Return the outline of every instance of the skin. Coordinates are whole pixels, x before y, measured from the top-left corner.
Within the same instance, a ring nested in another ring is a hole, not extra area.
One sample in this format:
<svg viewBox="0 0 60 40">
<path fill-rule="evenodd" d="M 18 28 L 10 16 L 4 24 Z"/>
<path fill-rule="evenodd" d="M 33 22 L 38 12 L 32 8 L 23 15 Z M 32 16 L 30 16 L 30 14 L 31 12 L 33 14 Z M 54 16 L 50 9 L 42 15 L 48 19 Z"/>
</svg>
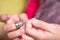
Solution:
<svg viewBox="0 0 60 40">
<path fill-rule="evenodd" d="M 32 20 L 30 20 L 29 22 L 27 22 L 27 24 L 26 24 L 26 32 L 29 35 L 35 38 L 35 39 L 37 39 L 37 40 L 60 40 L 60 35 L 59 34 L 60 34 L 59 30 L 60 31 L 60 25 L 57 24 L 46 23 L 47 22 L 41 21 L 42 20 L 32 19 Z M 34 27 L 32 27 L 32 24 Z M 35 28 L 34 28 L 35 27 Z"/>
<path fill-rule="evenodd" d="M 2 26 L 0 24 L 0 40 L 12 40 L 9 38 L 8 37 L 5 31 L 4 31 Z M 6 15 L 8 17 L 7 15 L 9 14 L 3 14 L 5 15 L 0 15 L 0 22 L 4 21 L 2 22 L 6 23 L 5 22 Z M 7 20 L 7 19 L 6 18 L 6 20 Z M 3 26 L 4 26 L 4 25 L 3 24 Z"/>
<path fill-rule="evenodd" d="M 25 28 L 24 25 L 20 28 L 18 30 L 15 26 L 15 22 L 19 22 L 20 20 L 24 22 L 28 21 L 28 19 L 27 16 L 24 13 L 20 15 L 15 14 L 15 15 L 8 15 L 8 14 L 2 15 L 2 16 L 0 16 L 1 20 L 0 21 L 5 23 L 4 28 L 3 28 L 5 32 L 7 32 L 7 34 L 9 38 L 13 39 L 13 40 L 25 40 L 25 39 L 34 40 L 33 38 L 25 34 L 25 31 L 24 31 L 25 29 L 24 29 Z M 13 35 L 13 34 L 15 34 Z M 13 36 L 11 37 L 11 36 Z M 21 38 L 21 37 L 23 37 Z M 17 29 L 17 30 L 16 29 Z"/>
<path fill-rule="evenodd" d="M 46 22 L 40 20 L 37 20 L 37 19 L 33 18 L 32 19 L 28 20 L 27 16 L 24 14 L 23 15 L 19 15 L 19 18 L 18 15 L 13 15 L 13 16 L 11 16 L 9 20 L 7 20 L 7 22 L 5 22 L 6 24 L 4 25 L 4 29 L 6 31 L 9 38 L 13 39 L 13 40 L 26 40 L 26 39 L 29 39 L 29 40 L 60 40 L 60 25 L 57 24 L 47 23 Z M 26 25 L 25 26 L 23 25 L 21 28 L 18 29 L 15 27 L 15 24 L 13 23 L 18 22 L 21 19 L 23 22 L 26 22 Z M 14 18 L 14 17 L 16 17 Z M 20 36 L 22 36 L 20 37 Z M 15 19 L 16 18 L 16 19 Z M 32 25 L 33 25 L 33 26 Z M 17 29 L 17 30 L 16 29 Z M 26 35 L 27 34 L 27 35 Z M 22 38 L 21 38 L 22 37 Z"/>
</svg>

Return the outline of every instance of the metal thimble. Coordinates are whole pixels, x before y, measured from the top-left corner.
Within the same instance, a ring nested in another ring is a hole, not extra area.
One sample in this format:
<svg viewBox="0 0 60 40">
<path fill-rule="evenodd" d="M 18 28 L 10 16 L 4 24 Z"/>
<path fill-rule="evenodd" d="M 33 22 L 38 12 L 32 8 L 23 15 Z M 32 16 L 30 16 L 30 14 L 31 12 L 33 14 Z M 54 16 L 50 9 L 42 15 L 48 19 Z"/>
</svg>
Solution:
<svg viewBox="0 0 60 40">
<path fill-rule="evenodd" d="M 19 27 L 23 26 L 24 23 L 21 21 L 20 22 L 16 22 L 15 25 L 17 28 L 21 28 Z"/>
</svg>

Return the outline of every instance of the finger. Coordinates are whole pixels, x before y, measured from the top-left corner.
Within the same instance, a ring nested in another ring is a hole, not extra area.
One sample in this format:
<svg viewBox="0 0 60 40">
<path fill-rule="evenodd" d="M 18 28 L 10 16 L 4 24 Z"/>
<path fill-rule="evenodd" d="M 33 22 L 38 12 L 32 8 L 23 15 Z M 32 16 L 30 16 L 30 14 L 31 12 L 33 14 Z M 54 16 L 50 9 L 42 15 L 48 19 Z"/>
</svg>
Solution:
<svg viewBox="0 0 60 40">
<path fill-rule="evenodd" d="M 7 14 L 3 14 L 5 15 L 0 15 L 0 20 L 1 22 L 5 22 L 13 15 Z"/>
<path fill-rule="evenodd" d="M 27 22 L 28 20 L 28 18 L 26 14 L 24 13 L 22 14 L 20 14 L 19 17 L 23 22 Z"/>
<path fill-rule="evenodd" d="M 22 35 L 23 33 L 24 35 L 24 29 L 21 28 L 21 29 L 16 30 L 8 33 L 8 37 L 11 38 L 15 38 Z"/>
<path fill-rule="evenodd" d="M 13 23 L 21 21 L 20 20 L 17 14 L 13 15 L 11 17 L 7 22 L 8 23 Z"/>
<path fill-rule="evenodd" d="M 37 38 L 39 34 L 37 30 L 38 29 L 33 28 L 32 25 L 32 20 L 29 20 L 26 24 L 26 33 L 31 36 L 37 39 Z"/>
<path fill-rule="evenodd" d="M 54 33 L 52 30 L 54 30 L 55 29 L 55 27 L 54 28 L 53 25 L 39 20 L 33 19 L 29 21 L 26 24 L 26 32 L 27 34 L 37 39 L 41 39 L 42 40 L 46 39 L 46 34 L 49 34 L 52 35 L 52 33 Z M 32 27 L 32 23 L 34 27 L 39 28 L 39 30 Z M 38 21 L 34 26 L 33 21 L 35 22 Z M 51 30 L 51 28 L 53 29 Z M 36 21 L 35 20 L 36 20 Z M 47 30 L 47 31 L 46 31 Z M 46 33 L 45 33 L 46 32 Z"/>
<path fill-rule="evenodd" d="M 4 26 L 4 30 L 7 31 L 11 31 L 17 29 L 15 22 L 21 21 L 20 20 L 18 16 L 19 15 L 14 14 L 16 15 L 14 15 L 8 20 L 6 25 Z M 9 27 L 8 28 L 8 26 L 9 26 Z"/>
<path fill-rule="evenodd" d="M 13 23 L 14 24 L 5 24 L 3 28 L 4 30 L 4 31 L 8 32 L 13 31 L 17 29 L 22 29 L 20 28 L 24 29 L 25 28 L 24 25 L 18 28 L 19 27 L 15 27 L 17 26 Z"/>
<path fill-rule="evenodd" d="M 17 28 L 14 23 L 10 24 L 5 24 L 3 28 L 5 32 L 6 31 L 7 32 L 12 31 L 17 29 Z"/>
<path fill-rule="evenodd" d="M 25 34 L 23 34 L 22 37 L 24 40 L 33 40 L 35 39 Z"/>
<path fill-rule="evenodd" d="M 7 25 L 4 26 L 4 30 L 8 32 L 8 31 L 11 31 L 16 29 L 18 29 L 16 28 L 15 22 L 17 22 L 20 21 L 19 17 L 18 17 L 18 15 L 15 14 L 15 15 L 11 16 L 11 18 L 7 21 Z M 25 14 L 22 14 L 20 15 L 21 20 L 26 20 L 27 21 L 27 18 Z M 26 19 L 23 18 L 23 16 L 25 15 Z M 23 18 L 23 19 L 22 18 Z M 8 27 L 9 26 L 9 27 Z"/>
<path fill-rule="evenodd" d="M 51 29 L 52 27 L 53 29 L 52 25 L 43 21 L 35 19 L 33 19 L 32 23 L 34 27 L 39 28 L 43 30 L 45 30 L 50 31 Z"/>
<path fill-rule="evenodd" d="M 12 39 L 15 40 L 21 40 L 18 38 L 14 38 L 16 39 Z"/>
<path fill-rule="evenodd" d="M 29 20 L 26 24 L 26 29 L 27 31 L 31 29 L 32 29 L 32 25 L 31 21 L 33 20 Z"/>
<path fill-rule="evenodd" d="M 22 40 L 24 39 L 16 38 L 14 39 L 12 40 Z"/>
</svg>

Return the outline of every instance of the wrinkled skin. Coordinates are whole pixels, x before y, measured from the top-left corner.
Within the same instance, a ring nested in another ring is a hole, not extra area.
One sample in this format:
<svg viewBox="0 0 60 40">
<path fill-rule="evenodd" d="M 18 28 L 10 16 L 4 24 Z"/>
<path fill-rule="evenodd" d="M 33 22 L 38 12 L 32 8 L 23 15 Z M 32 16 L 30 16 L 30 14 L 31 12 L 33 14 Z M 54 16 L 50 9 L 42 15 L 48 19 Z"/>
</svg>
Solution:
<svg viewBox="0 0 60 40">
<path fill-rule="evenodd" d="M 5 22 L 6 24 L 4 25 L 4 29 L 6 31 L 9 38 L 13 39 L 13 40 L 26 40 L 26 39 L 29 39 L 29 40 L 60 40 L 60 25 L 57 24 L 51 24 L 51 23 L 44 22 L 45 21 L 38 20 L 34 18 L 29 20 L 27 19 L 27 16 L 25 14 L 23 15 L 22 16 L 20 15 L 19 17 L 16 15 L 11 16 L 10 19 L 7 22 Z M 16 30 L 16 28 L 14 24 L 15 22 L 18 22 L 21 19 L 23 22 L 26 22 L 26 27 L 23 26 L 20 28 Z M 23 16 L 25 17 L 23 18 Z M 13 17 L 13 16 L 15 16 Z M 14 18 L 14 17 L 16 17 Z M 15 19 L 16 18 L 16 20 Z M 32 26 L 32 25 L 34 25 Z M 31 35 L 29 36 L 29 35 Z M 27 21 L 27 22 L 26 22 Z M 24 29 L 25 28 L 25 29 Z M 27 34 L 27 35 L 26 34 Z M 22 38 L 21 38 L 22 37 Z"/>
<path fill-rule="evenodd" d="M 14 14 L 14 15 L 9 15 L 9 14 L 2 15 L 0 16 L 0 21 L 6 24 L 4 24 L 4 31 L 7 32 L 7 34 L 9 38 L 13 39 L 13 40 L 25 40 L 26 38 L 30 40 L 34 40 L 33 38 L 25 34 L 25 26 L 24 25 L 22 27 L 18 29 L 15 27 L 15 22 L 23 21 L 24 23 L 29 20 L 28 19 L 27 16 L 25 14 L 17 15 L 17 14 Z M 17 34 L 17 33 L 19 33 Z M 10 35 L 12 35 L 10 36 Z M 17 29 L 17 30 L 16 30 Z M 14 35 L 13 34 L 14 34 Z M 14 35 L 15 35 L 15 36 Z M 12 37 L 11 37 L 12 36 Z"/>
</svg>

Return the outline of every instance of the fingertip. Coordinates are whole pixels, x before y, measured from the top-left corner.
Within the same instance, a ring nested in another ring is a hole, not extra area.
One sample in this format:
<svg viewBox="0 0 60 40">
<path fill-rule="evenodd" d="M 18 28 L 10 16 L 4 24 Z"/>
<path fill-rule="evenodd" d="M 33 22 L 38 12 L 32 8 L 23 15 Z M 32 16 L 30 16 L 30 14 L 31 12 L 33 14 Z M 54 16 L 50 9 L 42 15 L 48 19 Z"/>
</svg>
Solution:
<svg viewBox="0 0 60 40">
<path fill-rule="evenodd" d="M 44 21 L 40 20 L 34 18 L 32 21 L 32 24 L 35 26 L 43 26 L 49 24 L 45 22 Z"/>
<path fill-rule="evenodd" d="M 26 14 L 24 13 L 22 14 L 20 14 L 19 17 L 23 22 L 27 22 L 28 20 L 28 18 Z"/>
</svg>

